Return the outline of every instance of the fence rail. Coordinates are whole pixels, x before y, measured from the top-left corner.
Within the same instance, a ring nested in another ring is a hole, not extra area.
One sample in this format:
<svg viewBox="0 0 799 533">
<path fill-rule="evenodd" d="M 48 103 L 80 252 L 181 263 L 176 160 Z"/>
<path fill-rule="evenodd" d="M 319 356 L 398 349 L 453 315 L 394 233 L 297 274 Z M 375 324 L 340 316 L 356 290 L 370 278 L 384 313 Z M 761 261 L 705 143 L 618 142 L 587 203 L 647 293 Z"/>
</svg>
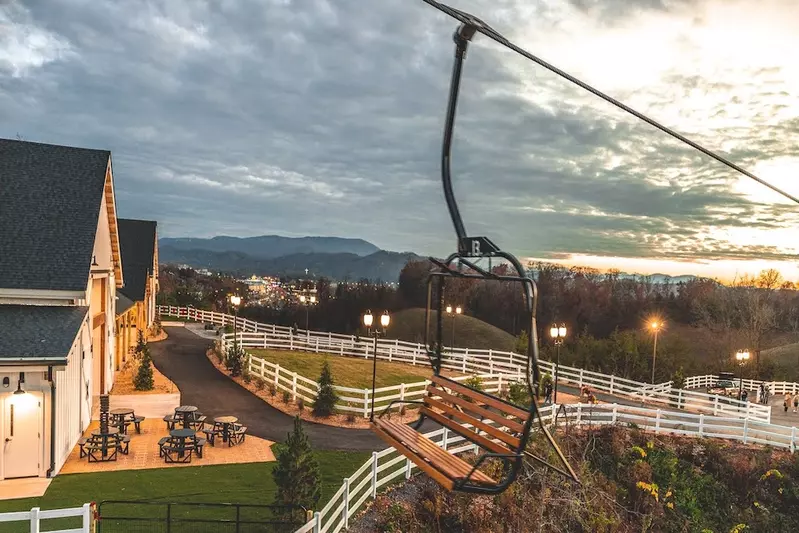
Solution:
<svg viewBox="0 0 799 533">
<path fill-rule="evenodd" d="M 29 522 L 30 533 L 39 533 L 42 529 L 41 521 L 49 519 L 76 517 L 81 517 L 82 521 L 82 526 L 78 528 L 55 530 L 46 530 L 50 533 L 90 533 L 93 520 L 91 504 L 87 503 L 81 507 L 49 510 L 42 510 L 38 507 L 34 507 L 30 511 L 16 512 L 0 513 L 0 523 L 9 522 Z"/>
<path fill-rule="evenodd" d="M 795 429 L 736 417 L 715 417 L 706 415 L 610 404 L 575 404 L 566 406 L 566 420 L 570 423 L 585 425 L 597 425 L 634 424 L 640 428 L 660 434 L 669 434 L 699 437 L 714 437 L 750 443 L 764 444 L 787 449 L 794 453 L 799 442 Z M 361 508 L 366 501 L 376 497 L 378 489 L 397 480 L 409 479 L 416 466 L 391 447 L 379 452 L 373 452 L 371 457 L 350 476 L 344 479 L 341 487 L 322 509 L 314 513 L 313 519 L 294 533 L 335 533 L 349 527 L 349 521 Z M 456 454 L 475 450 L 473 443 L 464 444 L 465 439 L 445 428 L 424 434 L 442 448 Z M 552 424 L 559 406 L 554 405 L 541 408 L 541 415 L 545 424 Z"/>
<path fill-rule="evenodd" d="M 694 390 L 674 389 L 671 382 L 650 384 L 564 365 L 559 365 L 559 379 L 579 387 L 586 385 L 599 392 L 628 397 L 634 400 L 663 406 L 690 410 L 715 416 L 745 417 L 764 422 L 771 422 L 771 407 L 724 396 L 708 394 Z M 235 338 L 245 348 L 281 349 L 298 350 L 369 359 L 375 356 L 374 339 L 362 339 L 356 336 L 306 330 L 295 331 L 288 327 L 265 324 L 221 313 L 184 307 L 158 306 L 161 314 L 222 325 L 235 325 L 236 333 L 223 335 L 224 343 Z M 522 380 L 526 371 L 526 357 L 516 353 L 494 350 L 450 348 L 444 349 L 442 368 L 465 374 L 501 376 L 506 380 Z M 414 365 L 429 364 L 425 345 L 398 340 L 378 339 L 376 353 L 377 359 Z M 291 380 L 291 393 L 296 398 L 298 392 L 312 395 L 316 389 L 316 382 L 303 378 L 295 387 L 294 376 L 278 374 L 276 381 L 288 387 L 287 379 Z M 370 402 L 371 389 L 366 396 L 363 390 L 348 390 L 347 398 L 359 393 L 358 401 L 338 407 L 343 411 L 365 412 L 365 406 L 359 401 Z M 547 361 L 539 361 L 540 369 L 554 374 L 554 363 Z M 260 371 L 260 362 L 256 362 L 256 369 Z M 312 397 L 304 396 L 304 402 Z"/>
</svg>

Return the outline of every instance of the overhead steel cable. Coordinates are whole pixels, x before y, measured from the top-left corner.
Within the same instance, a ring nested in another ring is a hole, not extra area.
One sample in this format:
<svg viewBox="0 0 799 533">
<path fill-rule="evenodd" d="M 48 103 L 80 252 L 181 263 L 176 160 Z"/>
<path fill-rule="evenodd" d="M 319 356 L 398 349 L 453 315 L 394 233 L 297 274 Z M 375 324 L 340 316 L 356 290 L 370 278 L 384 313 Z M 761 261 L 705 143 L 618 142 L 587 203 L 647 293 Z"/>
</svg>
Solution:
<svg viewBox="0 0 799 533">
<path fill-rule="evenodd" d="M 690 139 L 601 91 L 514 44 L 477 17 L 440 3 L 435 0 L 421 0 L 435 8 L 467 25 L 474 27 L 476 31 L 484 35 L 574 84 L 671 136 L 730 168 L 765 186 L 799 205 L 799 198 L 771 184 L 733 162 Z"/>
</svg>

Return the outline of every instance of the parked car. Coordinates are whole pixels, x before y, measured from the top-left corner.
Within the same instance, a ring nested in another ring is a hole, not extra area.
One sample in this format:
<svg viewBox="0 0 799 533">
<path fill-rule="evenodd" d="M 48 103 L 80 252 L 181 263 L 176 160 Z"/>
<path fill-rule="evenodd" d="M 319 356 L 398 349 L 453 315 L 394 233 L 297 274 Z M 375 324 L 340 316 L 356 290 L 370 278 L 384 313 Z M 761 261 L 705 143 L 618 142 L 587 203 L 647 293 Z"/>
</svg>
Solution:
<svg viewBox="0 0 799 533">
<path fill-rule="evenodd" d="M 708 388 L 708 394 L 714 394 L 724 396 L 738 396 L 738 386 L 736 383 L 736 379 L 734 374 L 730 372 L 721 372 L 717 377 L 716 383 L 712 386 Z"/>
</svg>

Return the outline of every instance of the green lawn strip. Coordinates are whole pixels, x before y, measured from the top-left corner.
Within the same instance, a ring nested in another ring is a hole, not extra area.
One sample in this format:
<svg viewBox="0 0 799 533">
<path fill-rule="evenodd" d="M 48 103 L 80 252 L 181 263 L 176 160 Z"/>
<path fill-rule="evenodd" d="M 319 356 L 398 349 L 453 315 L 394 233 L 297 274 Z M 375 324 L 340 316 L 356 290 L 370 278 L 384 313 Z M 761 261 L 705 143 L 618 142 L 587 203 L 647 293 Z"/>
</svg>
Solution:
<svg viewBox="0 0 799 533">
<path fill-rule="evenodd" d="M 295 372 L 311 380 L 317 380 L 321 372 L 323 361 L 327 358 L 331 368 L 335 385 L 362 389 L 367 388 L 371 389 L 372 381 L 372 360 L 296 351 L 261 349 L 248 349 L 252 354 L 279 365 L 289 371 Z M 379 360 L 377 365 L 376 388 L 394 386 L 404 383 L 417 383 L 429 378 L 432 372 L 429 366 L 425 365 L 416 366 L 400 363 L 391 363 Z"/>
<path fill-rule="evenodd" d="M 61 475 L 56 477 L 43 497 L 0 501 L 0 512 L 25 511 L 37 506 L 43 510 L 78 507 L 87 502 L 109 500 L 145 500 L 166 502 L 272 504 L 277 490 L 271 474 L 276 462 L 226 465 L 200 466 L 188 468 L 166 468 L 112 472 Z M 319 451 L 314 453 L 319 462 L 322 479 L 322 498 L 319 508 L 340 488 L 344 478 L 350 475 L 368 459 L 369 453 L 357 452 Z M 112 510 L 118 516 L 163 516 L 163 511 L 143 506 L 130 507 L 123 510 L 121 506 Z M 46 520 L 44 530 L 79 527 L 79 519 Z M 223 509 L 193 510 L 193 516 L 231 518 L 231 511 Z M 0 523 L 0 533 L 30 531 L 26 522 Z M 176 507 L 173 511 L 180 515 L 188 512 L 187 508 Z M 258 511 L 246 511 L 251 519 Z M 111 505 L 107 503 L 107 510 L 111 512 Z"/>
</svg>

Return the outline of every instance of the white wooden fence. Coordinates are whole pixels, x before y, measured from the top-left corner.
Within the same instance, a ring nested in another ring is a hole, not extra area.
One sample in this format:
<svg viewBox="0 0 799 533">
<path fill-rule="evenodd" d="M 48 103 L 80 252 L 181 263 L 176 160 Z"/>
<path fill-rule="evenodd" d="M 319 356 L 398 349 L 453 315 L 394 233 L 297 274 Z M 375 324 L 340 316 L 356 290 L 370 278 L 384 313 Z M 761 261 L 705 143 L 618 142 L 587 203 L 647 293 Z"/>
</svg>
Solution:
<svg viewBox="0 0 799 533">
<path fill-rule="evenodd" d="M 787 449 L 793 453 L 799 443 L 795 428 L 773 425 L 744 418 L 730 417 L 725 418 L 682 412 L 626 406 L 615 404 L 575 404 L 566 406 L 566 417 L 558 419 L 559 425 L 562 420 L 581 425 L 595 425 L 634 424 L 640 428 L 660 434 L 685 435 L 695 437 L 714 437 L 750 443 L 764 444 Z M 396 480 L 409 479 L 416 466 L 397 452 L 393 447 L 377 452 L 373 452 L 371 457 L 349 477 L 344 479 L 343 484 L 322 509 L 314 513 L 313 519 L 294 533 L 334 533 L 348 527 L 350 519 L 358 512 L 366 501 L 376 496 L 378 489 Z M 454 454 L 475 450 L 475 446 L 445 427 L 424 435 Z M 547 425 L 552 423 L 559 406 L 548 406 L 541 409 L 542 418 Z"/>
<path fill-rule="evenodd" d="M 0 523 L 7 522 L 29 522 L 30 533 L 90 533 L 92 526 L 92 512 L 90 503 L 86 503 L 82 507 L 50 510 L 41 510 L 37 507 L 33 508 L 29 511 L 0 513 Z M 57 530 L 50 530 L 42 529 L 41 520 L 61 518 L 68 517 L 82 517 L 82 524 L 80 528 Z"/>
<path fill-rule="evenodd" d="M 768 389 L 770 395 L 790 393 L 795 395 L 799 390 L 799 383 L 793 382 L 772 382 L 757 380 L 736 378 L 732 381 L 737 387 L 742 380 L 742 388 L 749 391 L 757 390 L 761 383 L 765 384 Z M 685 378 L 685 388 L 701 388 L 712 387 L 718 382 L 719 378 L 717 375 L 709 374 L 710 375 L 693 376 Z"/>
<path fill-rule="evenodd" d="M 698 391 L 672 388 L 671 382 L 654 385 L 564 365 L 559 366 L 559 379 L 579 387 L 586 385 L 596 391 L 675 408 L 687 409 L 707 414 L 750 418 L 769 423 L 772 415 L 770 407 L 723 396 L 706 394 Z M 235 325 L 237 332 L 235 336 L 242 347 L 298 350 L 372 359 L 375 345 L 373 338 L 303 330 L 294 333 L 292 328 L 261 323 L 240 318 L 236 321 L 232 315 L 184 307 L 159 306 L 160 314 L 223 325 Z M 521 380 L 526 370 L 526 357 L 516 353 L 493 350 L 447 348 L 442 355 L 442 368 L 465 374 L 503 376 L 507 380 Z M 377 359 L 414 365 L 429 363 L 424 345 L 397 340 L 379 339 L 377 343 Z M 295 377 L 285 373 L 275 379 L 288 388 L 287 378 L 291 380 L 291 394 L 296 398 L 298 390 L 310 394 L 316 390 L 316 382 L 301 379 L 295 388 Z M 367 395 L 364 389 L 341 389 L 344 396 L 351 398 L 355 395 L 359 400 L 348 406 L 357 412 L 365 412 L 365 406 L 357 407 L 360 402 L 368 402 L 371 389 Z M 539 361 L 541 370 L 554 374 L 554 363 L 547 361 Z M 423 388 L 421 383 L 405 384 L 405 388 L 414 386 Z M 396 395 L 401 393 L 387 389 L 380 392 Z M 223 335 L 226 342 L 233 339 L 234 334 Z M 260 371 L 260 362 L 255 360 L 255 367 Z M 269 376 L 268 368 L 264 365 L 264 371 Z"/>
</svg>

